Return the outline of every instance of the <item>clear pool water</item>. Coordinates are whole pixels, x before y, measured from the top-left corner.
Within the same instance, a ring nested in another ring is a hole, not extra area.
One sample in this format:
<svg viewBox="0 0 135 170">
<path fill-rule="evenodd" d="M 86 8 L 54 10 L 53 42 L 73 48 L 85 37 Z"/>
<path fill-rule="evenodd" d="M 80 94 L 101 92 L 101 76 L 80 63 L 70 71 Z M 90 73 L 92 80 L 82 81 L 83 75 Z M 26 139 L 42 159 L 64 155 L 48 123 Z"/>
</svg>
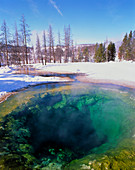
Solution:
<svg viewBox="0 0 135 170">
<path fill-rule="evenodd" d="M 10 154 L 19 155 L 18 162 L 18 166 L 22 166 L 19 160 L 24 163 L 25 167 L 29 166 L 32 168 L 37 167 L 41 168 L 49 166 L 53 163 L 55 164 L 59 164 L 59 168 L 61 168 L 74 159 L 79 159 L 92 154 L 101 154 L 118 147 L 120 143 L 127 139 L 134 140 L 135 134 L 135 92 L 133 89 L 125 88 L 120 86 L 110 85 L 74 83 L 75 84 L 53 84 L 31 87 L 11 97 L 0 105 L 0 113 L 2 122 L 1 125 L 1 148 L 6 148 L 9 150 L 1 149 L 1 152 L 7 152 L 2 158 L 4 161 Z M 5 162 L 10 168 L 11 160 L 9 159 L 8 163 Z"/>
</svg>

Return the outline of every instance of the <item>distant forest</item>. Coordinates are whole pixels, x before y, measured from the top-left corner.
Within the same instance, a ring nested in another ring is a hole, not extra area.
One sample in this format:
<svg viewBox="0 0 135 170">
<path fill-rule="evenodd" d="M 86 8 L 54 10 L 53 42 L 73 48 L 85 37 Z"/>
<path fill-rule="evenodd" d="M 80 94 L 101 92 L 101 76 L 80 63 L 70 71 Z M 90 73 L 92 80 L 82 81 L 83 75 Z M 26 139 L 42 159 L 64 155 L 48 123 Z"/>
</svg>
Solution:
<svg viewBox="0 0 135 170">
<path fill-rule="evenodd" d="M 52 27 L 50 24 L 47 31 L 43 30 L 42 39 L 40 39 L 38 33 L 36 40 L 36 47 L 30 46 L 31 36 L 31 31 L 28 24 L 27 24 L 24 16 L 22 16 L 20 20 L 19 29 L 18 28 L 16 22 L 14 28 L 14 33 L 11 34 L 10 30 L 5 20 L 3 22 L 0 32 L 0 67 L 4 65 L 9 65 L 13 64 L 18 65 L 22 65 L 34 63 L 42 63 L 44 66 L 48 63 L 56 63 L 79 62 L 104 62 L 115 61 L 116 56 L 116 52 L 115 43 L 111 42 L 106 42 L 99 44 L 89 44 L 75 45 L 71 35 L 71 29 L 70 25 L 64 27 L 64 37 L 61 37 L 61 33 L 58 31 L 58 39 L 56 43 L 55 41 Z M 123 40 L 122 44 L 119 49 L 118 56 L 119 60 L 135 60 L 135 32 L 130 31 L 130 35 L 126 34 Z"/>
</svg>

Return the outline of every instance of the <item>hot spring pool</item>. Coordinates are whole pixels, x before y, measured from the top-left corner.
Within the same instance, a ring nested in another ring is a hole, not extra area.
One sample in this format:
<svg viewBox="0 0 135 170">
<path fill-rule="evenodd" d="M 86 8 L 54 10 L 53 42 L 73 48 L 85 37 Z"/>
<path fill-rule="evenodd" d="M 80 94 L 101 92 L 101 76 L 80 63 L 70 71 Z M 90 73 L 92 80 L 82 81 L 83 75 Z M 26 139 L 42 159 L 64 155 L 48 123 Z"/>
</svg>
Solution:
<svg viewBox="0 0 135 170">
<path fill-rule="evenodd" d="M 11 97 L 6 101 L 0 104 L 1 125 L 0 126 L 0 164 L 2 168 L 23 169 L 25 168 L 30 169 L 90 169 L 116 168 L 130 167 L 130 166 L 134 167 L 135 143 L 135 93 L 134 89 L 124 88 L 120 86 L 75 83 L 73 84 L 53 84 L 31 87 Z"/>
</svg>

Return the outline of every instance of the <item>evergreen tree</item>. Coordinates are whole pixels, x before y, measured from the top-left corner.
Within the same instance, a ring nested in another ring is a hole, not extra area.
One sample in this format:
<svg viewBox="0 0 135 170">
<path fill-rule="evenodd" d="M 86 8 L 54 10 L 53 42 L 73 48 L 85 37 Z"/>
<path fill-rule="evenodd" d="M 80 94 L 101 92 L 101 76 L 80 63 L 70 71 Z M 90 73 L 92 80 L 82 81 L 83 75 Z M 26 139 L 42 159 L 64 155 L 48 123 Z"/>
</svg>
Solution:
<svg viewBox="0 0 135 170">
<path fill-rule="evenodd" d="M 108 62 L 111 61 L 115 61 L 116 53 L 116 51 L 115 44 L 111 42 L 110 43 L 108 46 L 107 51 L 108 54 L 107 55 L 108 59 L 107 57 Z"/>
<path fill-rule="evenodd" d="M 81 48 L 79 46 L 78 51 L 78 55 L 77 53 L 78 57 L 78 61 L 81 62 L 83 59 L 83 55 L 81 51 Z"/>
<path fill-rule="evenodd" d="M 118 56 L 120 60 L 126 59 L 127 55 L 127 47 L 128 41 L 128 37 L 127 33 L 126 33 L 123 39 L 122 44 L 119 48 L 119 55 Z"/>
<path fill-rule="evenodd" d="M 135 30 L 132 35 L 132 55 L 134 61 L 135 59 Z"/>
<path fill-rule="evenodd" d="M 85 62 L 88 62 L 89 60 L 89 52 L 87 47 L 83 50 L 83 54 L 85 58 Z"/>
<path fill-rule="evenodd" d="M 133 59 L 132 50 L 132 31 L 130 31 L 127 42 L 126 56 L 126 60 L 132 60 Z"/>
<path fill-rule="evenodd" d="M 120 61 L 123 60 L 123 49 L 121 45 L 119 48 L 118 55 L 118 57 Z"/>
<path fill-rule="evenodd" d="M 118 56 L 121 61 L 121 59 L 124 60 L 122 59 L 127 60 L 135 60 L 135 30 L 134 32 L 130 31 L 129 36 L 126 32 L 126 36 L 125 34 L 124 38 L 122 42 L 122 45 L 119 47 L 119 51 Z"/>
<path fill-rule="evenodd" d="M 94 58 L 95 62 L 105 62 L 106 60 L 105 52 L 105 48 L 103 44 L 101 43 L 100 45 L 96 44 L 95 50 L 95 54 Z"/>
</svg>

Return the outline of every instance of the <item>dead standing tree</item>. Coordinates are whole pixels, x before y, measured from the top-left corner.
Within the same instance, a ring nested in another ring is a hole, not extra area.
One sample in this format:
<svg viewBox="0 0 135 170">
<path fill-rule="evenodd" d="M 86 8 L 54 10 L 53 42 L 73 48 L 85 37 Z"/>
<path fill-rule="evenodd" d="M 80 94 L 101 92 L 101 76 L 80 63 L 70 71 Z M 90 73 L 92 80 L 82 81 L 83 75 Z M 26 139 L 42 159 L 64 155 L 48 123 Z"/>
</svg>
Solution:
<svg viewBox="0 0 135 170">
<path fill-rule="evenodd" d="M 72 39 L 72 62 L 75 62 L 75 54 L 74 47 L 74 43 Z"/>
<path fill-rule="evenodd" d="M 17 64 L 21 64 L 21 55 L 20 57 L 21 50 L 20 52 L 21 49 L 19 43 L 20 38 L 17 27 L 17 25 L 15 22 L 15 32 L 13 36 L 13 45 L 14 43 L 12 58 L 12 63 Z"/>
<path fill-rule="evenodd" d="M 5 56 L 3 57 L 6 57 L 6 65 L 10 66 L 9 65 L 9 59 L 8 44 L 10 43 L 9 39 L 10 35 L 9 30 L 7 26 L 5 19 L 1 27 L 1 29 L 2 33 L 0 34 L 3 46 L 3 48 L 2 46 L 3 52 Z"/>
<path fill-rule="evenodd" d="M 44 64 L 42 55 L 40 42 L 38 34 L 37 34 L 36 47 L 36 53 L 39 64 L 41 59 L 43 66 Z"/>
<path fill-rule="evenodd" d="M 63 50 L 62 51 L 61 41 L 60 32 L 58 32 L 58 44 L 55 51 L 56 56 L 56 60 L 60 62 L 61 64 L 62 60 Z"/>
<path fill-rule="evenodd" d="M 2 64 L 2 43 L 0 41 L 0 68 Z"/>
<path fill-rule="evenodd" d="M 65 63 L 68 62 L 70 55 L 70 49 L 71 39 L 71 35 L 70 31 L 71 33 L 70 25 L 66 28 L 65 26 L 64 29 L 64 39 L 65 53 Z"/>
<path fill-rule="evenodd" d="M 47 53 L 46 40 L 46 34 L 44 29 L 43 34 L 43 44 L 44 52 L 43 53 L 45 57 L 44 61 L 45 59 L 45 66 L 47 62 Z"/>
<path fill-rule="evenodd" d="M 51 64 L 52 57 L 53 55 L 53 60 L 55 64 L 56 61 L 55 57 L 54 44 L 54 39 L 52 30 L 52 26 L 50 25 L 49 24 L 48 37 L 49 51 L 49 61 Z"/>
<path fill-rule="evenodd" d="M 21 23 L 20 24 L 21 28 L 20 32 L 21 30 L 21 37 L 22 43 L 23 49 L 22 47 L 23 60 L 23 64 L 26 64 L 24 63 L 28 64 L 28 52 L 27 48 L 29 48 L 27 46 L 30 41 L 30 35 L 31 35 L 28 24 L 26 24 L 26 19 L 25 21 L 24 15 L 23 15 L 20 21 Z"/>
</svg>

